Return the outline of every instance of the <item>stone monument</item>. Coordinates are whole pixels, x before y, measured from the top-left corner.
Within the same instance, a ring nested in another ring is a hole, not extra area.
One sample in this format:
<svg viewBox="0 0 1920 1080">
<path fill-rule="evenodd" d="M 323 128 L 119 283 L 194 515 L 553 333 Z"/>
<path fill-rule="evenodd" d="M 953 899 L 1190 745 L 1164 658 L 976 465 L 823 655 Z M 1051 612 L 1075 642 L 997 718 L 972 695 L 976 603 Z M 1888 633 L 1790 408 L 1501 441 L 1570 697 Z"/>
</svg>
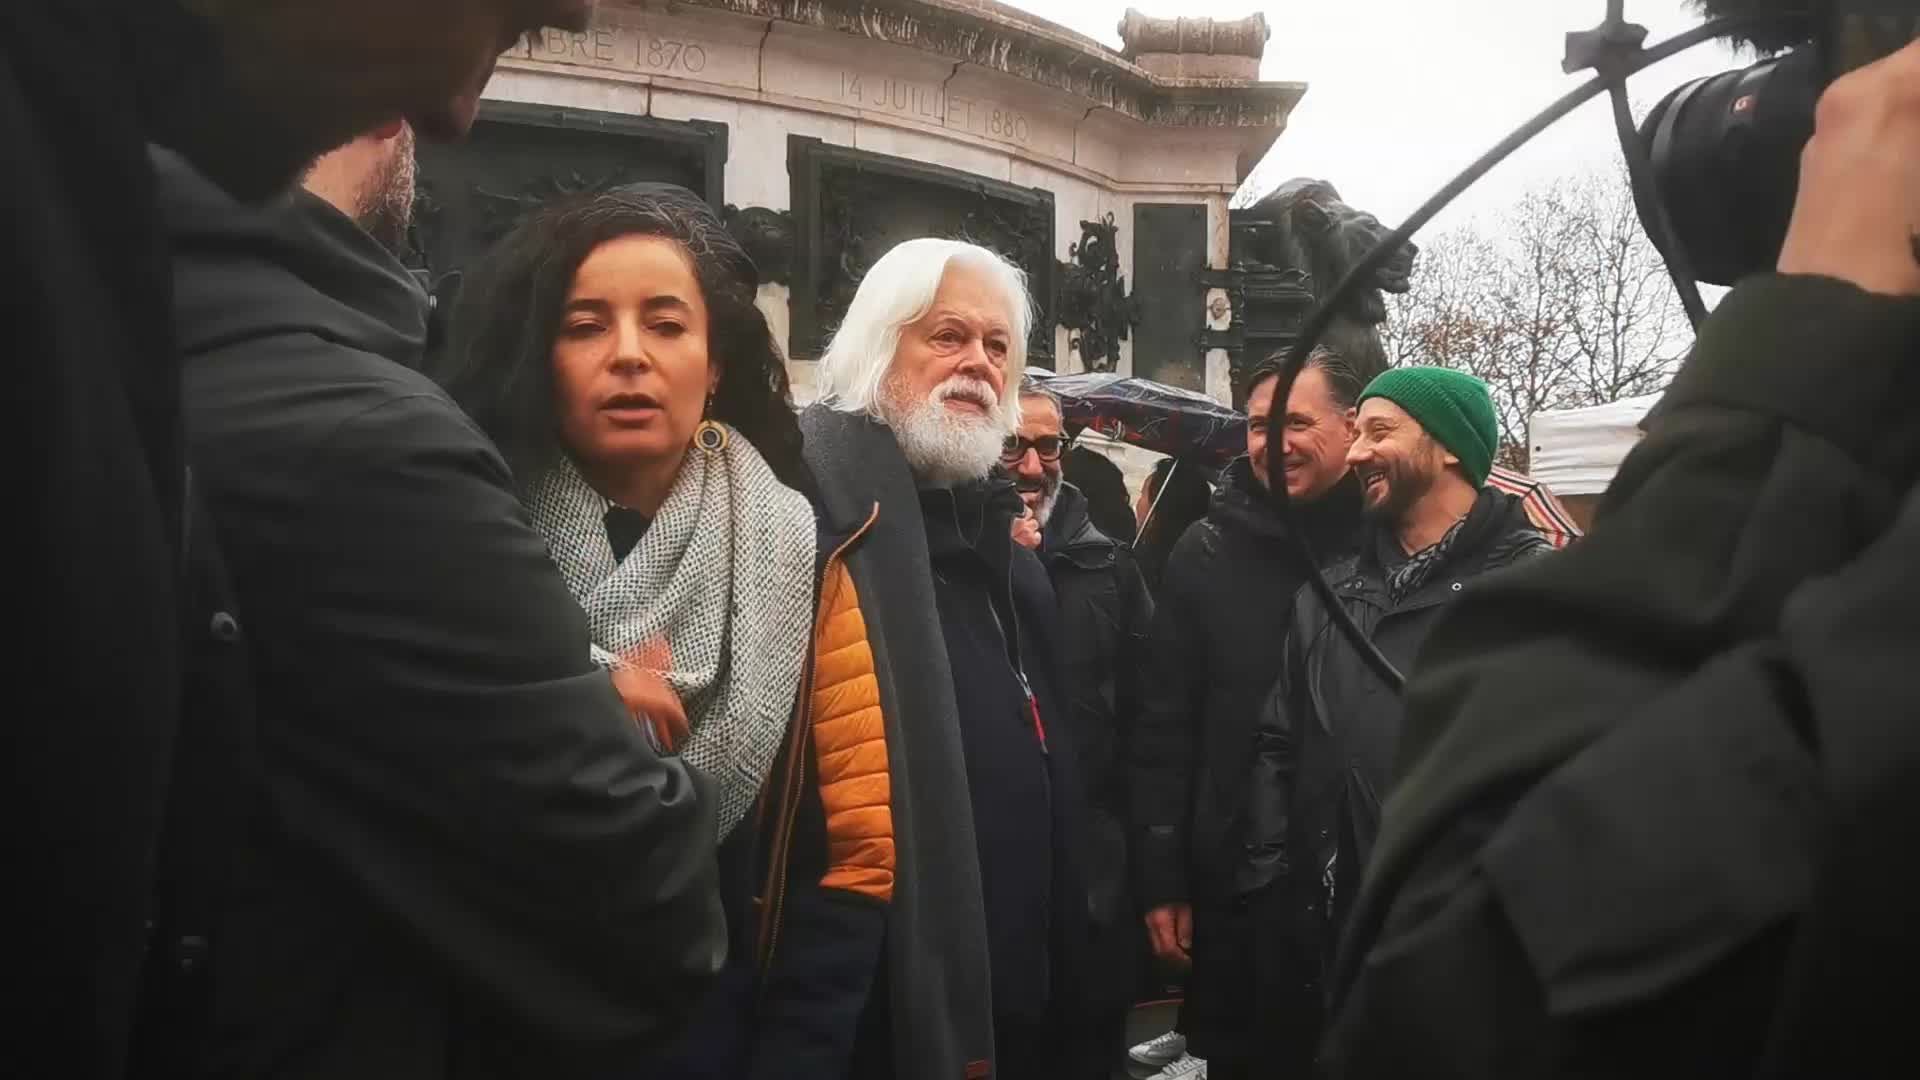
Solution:
<svg viewBox="0 0 1920 1080">
<path fill-rule="evenodd" d="M 1345 204 L 1333 185 L 1323 180 L 1296 178 L 1284 183 L 1249 207 L 1231 211 L 1230 272 L 1220 279 L 1230 294 L 1234 317 L 1227 333 L 1215 339 L 1229 349 L 1235 373 L 1242 373 L 1295 342 L 1305 320 L 1319 300 L 1327 298 L 1352 267 L 1392 231 L 1374 216 Z M 1389 366 L 1377 328 L 1387 317 L 1383 292 L 1406 293 L 1419 248 L 1410 242 L 1399 247 L 1354 298 L 1342 305 L 1321 342 L 1342 354 L 1365 381 Z"/>
<path fill-rule="evenodd" d="M 1042 319 L 1030 344 L 1035 363 L 1062 371 L 1115 370 L 1228 396 L 1229 355 L 1218 338 L 1230 329 L 1228 200 L 1283 129 L 1305 85 L 1256 79 L 1269 28 L 1261 15 L 1235 22 L 1126 16 L 1120 52 L 993 0 L 600 0 L 592 27 L 579 33 L 551 31 L 508 52 L 488 88 L 473 139 L 461 145 L 421 147 L 420 258 L 438 276 L 470 262 L 533 205 L 574 192 L 642 180 L 679 182 L 720 207 L 762 270 L 761 304 L 792 359 L 797 393 L 806 396 L 812 366 L 867 266 L 896 241 L 921 234 L 963 237 L 993 247 L 1025 268 Z"/>
</svg>

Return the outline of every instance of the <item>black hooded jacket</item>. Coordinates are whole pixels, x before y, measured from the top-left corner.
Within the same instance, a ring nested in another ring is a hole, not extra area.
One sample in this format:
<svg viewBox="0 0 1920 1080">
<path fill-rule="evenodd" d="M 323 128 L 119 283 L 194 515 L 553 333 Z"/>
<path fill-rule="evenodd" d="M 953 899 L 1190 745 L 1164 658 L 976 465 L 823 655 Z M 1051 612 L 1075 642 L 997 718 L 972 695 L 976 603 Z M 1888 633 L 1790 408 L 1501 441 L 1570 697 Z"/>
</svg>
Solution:
<svg viewBox="0 0 1920 1080">
<path fill-rule="evenodd" d="M 590 654 L 586 623 L 525 515 L 495 448 L 435 385 L 411 369 L 425 340 L 425 297 L 406 271 L 344 215 L 302 191 L 263 209 L 239 208 L 170 153 L 155 157 L 175 256 L 175 315 L 184 348 L 192 459 L 236 583 L 242 621 L 234 631 L 255 664 L 262 774 L 238 824 L 232 883 L 212 940 L 213 1022 L 205 1076 L 596 1076 L 672 1029 L 722 959 L 724 928 L 714 880 L 714 816 L 682 764 L 656 756 Z"/>
<path fill-rule="evenodd" d="M 1196 898 L 1230 899 L 1237 850 L 1232 829 L 1245 800 L 1246 758 L 1255 716 L 1277 673 L 1289 608 L 1305 574 L 1279 518 L 1242 457 L 1225 469 L 1206 518 L 1191 527 L 1173 549 L 1158 593 L 1142 708 L 1130 749 L 1137 866 L 1142 903 L 1147 907 Z M 1359 532 L 1359 485 L 1350 475 L 1318 502 L 1296 508 L 1317 557 L 1324 563 L 1351 553 Z"/>
</svg>

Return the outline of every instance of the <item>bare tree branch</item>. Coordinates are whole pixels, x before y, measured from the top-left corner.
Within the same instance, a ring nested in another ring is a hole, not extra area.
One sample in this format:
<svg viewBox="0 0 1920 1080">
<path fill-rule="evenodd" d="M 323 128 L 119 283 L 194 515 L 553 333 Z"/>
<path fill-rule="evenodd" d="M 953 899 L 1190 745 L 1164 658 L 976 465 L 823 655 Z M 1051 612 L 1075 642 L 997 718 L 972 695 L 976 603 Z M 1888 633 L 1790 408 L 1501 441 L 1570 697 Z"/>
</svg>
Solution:
<svg viewBox="0 0 1920 1080">
<path fill-rule="evenodd" d="M 1693 338 L 1659 253 L 1641 229 L 1624 172 L 1568 178 L 1531 191 L 1500 216 L 1491 230 L 1469 224 L 1424 243 L 1410 292 L 1391 300 L 1389 321 L 1381 328 L 1389 356 L 1395 364 L 1432 364 L 1465 370 L 1489 383 L 1502 429 L 1502 462 L 1525 468 L 1527 427 L 1535 412 L 1597 404 L 1658 390 L 1669 381 Z"/>
</svg>

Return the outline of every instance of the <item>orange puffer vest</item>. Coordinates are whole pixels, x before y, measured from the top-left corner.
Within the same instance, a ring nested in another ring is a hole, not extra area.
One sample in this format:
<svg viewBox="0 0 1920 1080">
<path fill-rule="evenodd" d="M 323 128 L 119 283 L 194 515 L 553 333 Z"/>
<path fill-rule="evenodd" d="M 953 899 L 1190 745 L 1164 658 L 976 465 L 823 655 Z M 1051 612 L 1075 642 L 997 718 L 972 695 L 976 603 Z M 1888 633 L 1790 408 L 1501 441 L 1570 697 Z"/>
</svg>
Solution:
<svg viewBox="0 0 1920 1080">
<path fill-rule="evenodd" d="M 826 861 L 818 885 L 855 894 L 883 904 L 892 899 L 896 866 L 887 742 L 873 655 L 854 582 L 842 558 L 871 526 L 878 507 L 863 525 L 826 558 L 821 573 L 813 640 L 780 764 L 779 782 L 766 788 L 762 810 L 771 833 L 762 886 L 758 891 L 757 961 L 764 973 L 777 946 L 797 818 L 811 767 L 826 825 Z"/>
</svg>

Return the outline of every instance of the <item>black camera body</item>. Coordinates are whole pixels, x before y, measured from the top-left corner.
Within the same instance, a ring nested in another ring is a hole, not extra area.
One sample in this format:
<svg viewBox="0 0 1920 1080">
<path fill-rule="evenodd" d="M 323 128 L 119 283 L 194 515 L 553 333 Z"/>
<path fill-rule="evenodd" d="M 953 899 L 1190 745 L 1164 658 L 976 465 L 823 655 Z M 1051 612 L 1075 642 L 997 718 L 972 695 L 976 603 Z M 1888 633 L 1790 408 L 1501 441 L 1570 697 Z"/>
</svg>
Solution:
<svg viewBox="0 0 1920 1080">
<path fill-rule="evenodd" d="M 1695 80 L 1675 89 L 1652 109 L 1638 131 L 1652 167 L 1653 183 L 1665 207 L 1668 229 L 1649 231 L 1670 261 L 1678 254 L 1697 280 L 1725 285 L 1773 266 L 1783 242 L 1797 190 L 1800 153 L 1813 131 L 1815 107 L 1821 93 L 1837 76 L 1890 54 L 1920 36 L 1920 0 L 1698 0 L 1705 15 L 1748 19 L 1730 38 L 1772 55 L 1749 67 Z"/>
</svg>

